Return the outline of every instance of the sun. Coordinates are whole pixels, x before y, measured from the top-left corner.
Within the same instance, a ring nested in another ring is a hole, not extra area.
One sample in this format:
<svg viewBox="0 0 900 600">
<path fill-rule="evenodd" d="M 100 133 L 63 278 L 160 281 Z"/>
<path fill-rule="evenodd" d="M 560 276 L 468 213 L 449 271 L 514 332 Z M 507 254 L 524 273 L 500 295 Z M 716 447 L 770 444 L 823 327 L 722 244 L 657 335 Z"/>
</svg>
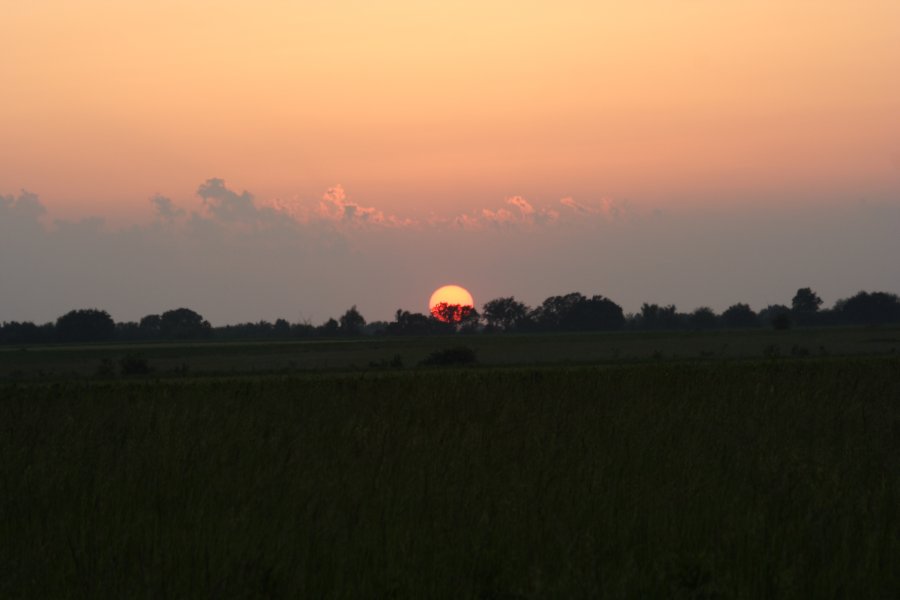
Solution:
<svg viewBox="0 0 900 600">
<path fill-rule="evenodd" d="M 434 291 L 429 300 L 428 306 L 431 313 L 436 318 L 443 321 L 457 321 L 461 320 L 462 316 L 474 309 L 474 301 L 470 292 L 461 286 L 455 285 L 446 285 Z M 451 311 L 449 315 L 445 312 L 436 309 L 443 304 L 453 307 L 459 307 L 467 310 L 459 310 Z"/>
</svg>

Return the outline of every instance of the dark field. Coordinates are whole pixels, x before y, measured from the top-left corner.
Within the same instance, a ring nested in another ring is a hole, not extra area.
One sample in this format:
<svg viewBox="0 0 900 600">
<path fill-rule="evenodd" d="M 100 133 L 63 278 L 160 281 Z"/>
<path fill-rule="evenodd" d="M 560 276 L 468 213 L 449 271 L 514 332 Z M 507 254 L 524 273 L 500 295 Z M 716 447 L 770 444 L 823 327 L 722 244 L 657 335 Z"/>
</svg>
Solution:
<svg viewBox="0 0 900 600">
<path fill-rule="evenodd" d="M 900 356 L 900 327 L 856 328 L 831 328 L 778 331 L 761 329 L 699 332 L 640 332 L 510 335 L 480 335 L 441 337 L 370 337 L 343 339 L 274 342 L 170 343 L 66 345 L 52 345 L 27 347 L 0 346 L 0 378 L 20 380 L 95 376 L 105 359 L 116 366 L 123 357 L 137 354 L 159 376 L 193 374 L 288 373 L 328 370 L 362 370 L 388 365 L 398 355 L 404 367 L 414 367 L 434 351 L 453 345 L 463 344 L 474 349 L 481 364 L 495 366 L 599 364 L 651 361 L 708 361 L 757 358 L 887 355 Z"/>
<path fill-rule="evenodd" d="M 51 379 L 0 382 L 0 598 L 370 597 L 403 598 L 679 597 L 688 598 L 898 598 L 900 590 L 900 357 L 783 358 L 795 341 L 765 359 L 736 361 L 698 355 L 700 347 L 766 348 L 771 332 L 759 337 L 688 340 L 650 336 L 632 357 L 627 334 L 608 344 L 597 336 L 558 336 L 543 343 L 550 362 L 572 360 L 581 338 L 601 347 L 583 360 L 609 360 L 612 347 L 620 347 L 619 364 L 422 369 L 409 367 L 442 342 L 418 340 L 365 348 L 348 341 L 347 366 L 403 355 L 407 368 L 233 376 Z M 151 347 L 143 351 L 158 373 L 189 359 L 191 372 L 295 369 L 281 363 L 262 368 L 275 347 L 256 353 L 243 344 L 243 361 L 216 363 L 205 348 Z M 95 346 L 74 361 L 58 359 L 69 350 L 12 351 L 17 356 L 49 352 L 48 371 L 91 374 L 101 353 L 121 351 Z M 518 346 L 501 338 L 470 338 L 482 363 L 502 363 Z M 321 364 L 301 363 L 303 351 L 289 344 L 284 357 L 303 366 L 341 366 L 322 356 Z M 862 332 L 855 343 L 865 347 L 867 336 L 886 339 L 897 332 Z M 664 360 L 680 351 L 704 359 L 691 362 Z M 15 368 L 26 373 L 37 364 L 19 362 Z"/>
</svg>

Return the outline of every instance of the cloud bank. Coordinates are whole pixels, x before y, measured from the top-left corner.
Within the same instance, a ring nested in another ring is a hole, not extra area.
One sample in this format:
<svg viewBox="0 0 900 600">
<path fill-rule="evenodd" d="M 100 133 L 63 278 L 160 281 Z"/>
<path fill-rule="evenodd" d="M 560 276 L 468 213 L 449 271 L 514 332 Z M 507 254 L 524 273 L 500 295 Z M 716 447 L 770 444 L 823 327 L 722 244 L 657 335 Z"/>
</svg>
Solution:
<svg viewBox="0 0 900 600">
<path fill-rule="evenodd" d="M 223 179 L 209 179 L 198 186 L 196 198 L 178 202 L 159 194 L 149 199 L 156 217 L 148 223 L 113 229 L 100 218 L 47 222 L 47 211 L 36 194 L 25 191 L 0 197 L 0 320 L 48 321 L 73 308 L 99 307 L 110 311 L 116 320 L 136 320 L 145 315 L 185 305 L 198 311 L 216 325 L 282 317 L 319 323 L 355 304 L 369 320 L 389 318 L 397 308 L 422 311 L 432 290 L 445 283 L 463 284 L 473 292 L 479 305 L 495 297 L 513 295 L 532 305 L 551 295 L 574 291 L 609 296 L 629 311 L 638 311 L 641 302 L 674 303 L 684 311 L 706 303 L 719 310 L 741 300 L 758 309 L 775 302 L 787 303 L 798 287 L 812 286 L 830 303 L 864 289 L 898 292 L 900 287 L 900 203 L 850 203 L 814 211 L 787 207 L 782 211 L 744 209 L 720 214 L 710 210 L 643 210 L 616 199 L 562 199 L 539 202 L 516 195 L 498 201 L 496 205 L 456 215 L 419 219 L 390 213 L 357 199 L 337 184 L 313 200 L 262 200 L 228 186 Z"/>
</svg>

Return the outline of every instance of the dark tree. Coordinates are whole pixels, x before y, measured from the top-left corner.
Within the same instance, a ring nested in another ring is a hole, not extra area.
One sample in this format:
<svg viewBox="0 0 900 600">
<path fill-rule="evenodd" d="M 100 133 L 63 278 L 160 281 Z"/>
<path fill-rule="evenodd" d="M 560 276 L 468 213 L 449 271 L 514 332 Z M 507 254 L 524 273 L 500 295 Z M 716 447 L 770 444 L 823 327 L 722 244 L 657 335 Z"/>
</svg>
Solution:
<svg viewBox="0 0 900 600">
<path fill-rule="evenodd" d="M 818 311 L 823 301 L 811 288 L 807 287 L 798 289 L 792 300 L 792 311 L 801 314 L 811 314 Z"/>
<path fill-rule="evenodd" d="M 775 329 L 780 330 L 790 329 L 793 322 L 791 318 L 791 309 L 783 305 L 770 305 L 759 312 L 758 317 L 759 321 L 764 325 L 770 326 Z"/>
<path fill-rule="evenodd" d="M 316 329 L 311 323 L 306 322 L 300 323 L 292 324 L 290 328 L 290 334 L 292 338 L 307 338 L 312 337 L 316 334 Z"/>
<path fill-rule="evenodd" d="M 603 330 L 616 330 L 621 329 L 625 322 L 624 312 L 620 306 L 611 300 L 600 295 L 596 295 L 577 304 L 567 320 L 565 320 L 565 329 L 594 331 Z"/>
<path fill-rule="evenodd" d="M 275 328 L 273 324 L 264 320 L 257 322 L 242 323 L 215 328 L 214 332 L 215 336 L 221 339 L 270 339 L 275 337 Z"/>
<path fill-rule="evenodd" d="M 596 295 L 589 299 L 579 293 L 571 293 L 566 295 L 549 297 L 532 314 L 539 328 L 544 330 L 573 331 L 608 330 L 620 329 L 625 324 L 625 318 L 621 307 L 614 302 L 600 295 Z"/>
<path fill-rule="evenodd" d="M 656 304 L 650 304 L 644 303 L 641 308 L 641 312 L 639 318 L 639 326 L 644 329 L 656 330 L 661 329 L 671 329 L 676 328 L 679 324 L 679 319 L 675 305 L 660 306 Z"/>
<path fill-rule="evenodd" d="M 692 329 L 703 330 L 716 328 L 718 324 L 718 319 L 714 311 L 708 307 L 700 307 L 690 314 L 689 319 L 689 324 Z"/>
<path fill-rule="evenodd" d="M 465 309 L 462 313 L 459 321 L 456 325 L 457 331 L 464 333 L 476 333 L 479 329 L 481 325 L 481 316 L 474 307 L 462 307 Z"/>
<path fill-rule="evenodd" d="M 131 322 L 122 322 L 116 323 L 116 339 L 122 341 L 135 341 L 143 339 L 142 333 L 137 322 L 129 321 Z"/>
<path fill-rule="evenodd" d="M 144 337 L 151 339 L 159 337 L 161 333 L 161 317 L 155 314 L 151 314 L 142 318 L 139 323 L 139 327 Z"/>
<path fill-rule="evenodd" d="M 470 323 L 473 319 L 473 314 L 477 322 L 478 316 L 477 312 L 471 305 L 451 304 L 442 302 L 431 308 L 432 317 L 444 323 L 453 324 Z"/>
<path fill-rule="evenodd" d="M 89 342 L 110 340 L 115 337 L 116 329 L 115 323 L 111 317 L 106 311 L 95 309 L 81 309 L 71 311 L 57 319 L 55 328 L 57 339 L 63 342 Z"/>
<path fill-rule="evenodd" d="M 440 322 L 421 313 L 412 313 L 398 309 L 395 316 L 395 320 L 387 325 L 386 333 L 390 335 L 426 335 L 434 332 L 435 324 Z M 446 322 L 440 324 L 446 326 Z"/>
<path fill-rule="evenodd" d="M 273 328 L 273 332 L 276 337 L 281 338 L 286 338 L 290 337 L 291 331 L 291 327 L 288 321 L 279 317 L 274 324 Z"/>
<path fill-rule="evenodd" d="M 211 325 L 199 314 L 187 308 L 180 308 L 164 312 L 160 318 L 160 336 L 169 339 L 197 339 L 209 337 L 212 332 Z"/>
<path fill-rule="evenodd" d="M 530 314 L 540 329 L 549 330 L 563 330 L 571 327 L 574 313 L 577 306 L 587 300 L 585 296 L 577 292 L 559 296 L 550 296 Z"/>
<path fill-rule="evenodd" d="M 523 303 L 516 301 L 514 297 L 506 297 L 492 300 L 484 304 L 483 309 L 483 315 L 489 330 L 494 330 L 511 331 L 521 326 L 526 319 L 529 312 L 528 307 Z"/>
<path fill-rule="evenodd" d="M 834 310 L 840 321 L 853 324 L 865 324 L 870 325 L 900 322 L 900 298 L 894 294 L 883 292 L 875 292 L 869 293 L 862 291 L 851 298 L 837 301 Z"/>
<path fill-rule="evenodd" d="M 759 325 L 757 314 L 747 304 L 739 303 L 731 306 L 722 313 L 722 321 L 726 327 L 735 328 L 740 328 L 755 327 Z"/>
<path fill-rule="evenodd" d="M 792 301 L 791 319 L 797 324 L 803 326 L 822 324 L 826 317 L 819 312 L 819 308 L 822 303 L 821 298 L 813 291 L 809 287 L 798 289 Z"/>
<path fill-rule="evenodd" d="M 388 326 L 389 328 L 389 323 L 385 321 L 373 321 L 367 323 L 363 329 L 363 333 L 366 335 L 381 335 L 387 332 Z"/>
<path fill-rule="evenodd" d="M 339 335 L 340 331 L 340 323 L 333 318 L 329 318 L 325 323 L 316 328 L 316 334 L 321 337 L 334 337 Z"/>
<path fill-rule="evenodd" d="M 44 343 L 53 341 L 55 337 L 55 327 L 53 323 L 49 323 L 39 326 L 32 322 L 17 322 L 16 321 L 0 324 L 0 343 L 19 344 L 23 344 Z"/>
<path fill-rule="evenodd" d="M 343 314 L 340 318 L 340 330 L 341 334 L 349 336 L 357 336 L 361 334 L 366 324 L 365 318 L 360 314 L 355 305 L 354 305 Z"/>
</svg>

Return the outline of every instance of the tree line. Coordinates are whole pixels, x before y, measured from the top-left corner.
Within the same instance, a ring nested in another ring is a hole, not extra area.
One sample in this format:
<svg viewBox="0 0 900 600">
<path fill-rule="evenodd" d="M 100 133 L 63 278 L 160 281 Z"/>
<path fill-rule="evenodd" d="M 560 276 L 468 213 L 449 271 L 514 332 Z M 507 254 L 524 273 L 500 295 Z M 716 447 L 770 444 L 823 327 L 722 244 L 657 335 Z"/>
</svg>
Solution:
<svg viewBox="0 0 900 600">
<path fill-rule="evenodd" d="M 198 313 L 186 307 L 146 316 L 137 322 L 115 322 L 108 312 L 96 308 L 72 310 L 52 322 L 40 325 L 30 322 L 5 322 L 0 325 L 0 344 L 64 343 L 113 341 L 274 339 L 278 340 L 349 337 L 368 335 L 443 335 L 461 333 L 615 331 L 620 330 L 701 330 L 769 327 L 779 329 L 849 325 L 870 325 L 900 323 L 900 297 L 891 293 L 862 291 L 849 298 L 837 301 L 830 309 L 822 309 L 823 300 L 811 288 L 800 288 L 789 305 L 770 305 L 757 312 L 745 303 L 734 304 L 719 314 L 707 306 L 681 313 L 674 305 L 643 304 L 639 312 L 626 314 L 619 304 L 601 295 L 587 296 L 577 292 L 549 297 L 536 307 L 530 307 L 512 297 L 496 298 L 484 304 L 480 312 L 473 307 L 441 304 L 429 315 L 397 309 L 392 321 L 367 321 L 355 306 L 317 326 L 307 322 L 291 323 L 284 319 L 214 327 Z"/>
</svg>

